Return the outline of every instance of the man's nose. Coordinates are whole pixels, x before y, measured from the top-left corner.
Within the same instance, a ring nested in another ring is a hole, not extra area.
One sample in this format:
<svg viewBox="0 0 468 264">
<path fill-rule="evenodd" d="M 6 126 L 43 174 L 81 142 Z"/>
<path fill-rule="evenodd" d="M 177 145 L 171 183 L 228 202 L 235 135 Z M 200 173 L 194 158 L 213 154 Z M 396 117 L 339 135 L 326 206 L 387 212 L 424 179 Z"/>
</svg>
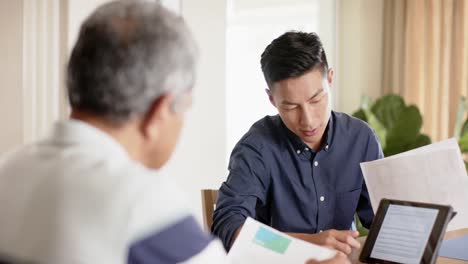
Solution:
<svg viewBox="0 0 468 264">
<path fill-rule="evenodd" d="M 300 125 L 303 127 L 312 128 L 315 119 L 314 115 L 315 116 L 312 110 L 313 109 L 308 109 L 308 107 L 303 107 L 301 112 Z"/>
</svg>

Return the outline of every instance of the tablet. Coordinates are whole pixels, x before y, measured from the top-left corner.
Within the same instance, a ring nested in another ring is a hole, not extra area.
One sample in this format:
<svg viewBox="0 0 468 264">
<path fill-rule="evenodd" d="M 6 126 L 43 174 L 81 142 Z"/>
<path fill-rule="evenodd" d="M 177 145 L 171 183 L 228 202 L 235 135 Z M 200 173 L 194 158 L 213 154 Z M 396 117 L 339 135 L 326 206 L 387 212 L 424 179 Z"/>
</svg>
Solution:
<svg viewBox="0 0 468 264">
<path fill-rule="evenodd" d="M 382 199 L 373 221 L 366 241 L 360 255 L 360 261 L 367 263 L 434 263 L 448 223 L 454 215 L 452 206 L 386 199 Z"/>
</svg>

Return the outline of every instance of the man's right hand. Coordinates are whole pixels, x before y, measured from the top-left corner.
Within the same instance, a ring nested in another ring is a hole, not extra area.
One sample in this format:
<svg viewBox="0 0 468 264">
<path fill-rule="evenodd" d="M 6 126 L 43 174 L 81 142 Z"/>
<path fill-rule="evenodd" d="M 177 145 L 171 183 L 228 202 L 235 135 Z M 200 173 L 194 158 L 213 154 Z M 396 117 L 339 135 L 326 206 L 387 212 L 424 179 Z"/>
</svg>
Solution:
<svg viewBox="0 0 468 264">
<path fill-rule="evenodd" d="M 347 257 L 347 256 L 340 252 L 338 252 L 333 258 L 323 261 L 317 261 L 312 259 L 306 262 L 306 264 L 349 264 L 351 263 Z"/>
<path fill-rule="evenodd" d="M 346 254 L 350 254 L 353 248 L 359 249 L 361 245 L 356 239 L 360 234 L 356 231 L 349 231 L 351 230 L 341 231 L 332 229 L 315 234 L 291 233 L 287 233 L 292 236 L 306 241 L 315 244 L 331 248 L 337 250 Z"/>
</svg>

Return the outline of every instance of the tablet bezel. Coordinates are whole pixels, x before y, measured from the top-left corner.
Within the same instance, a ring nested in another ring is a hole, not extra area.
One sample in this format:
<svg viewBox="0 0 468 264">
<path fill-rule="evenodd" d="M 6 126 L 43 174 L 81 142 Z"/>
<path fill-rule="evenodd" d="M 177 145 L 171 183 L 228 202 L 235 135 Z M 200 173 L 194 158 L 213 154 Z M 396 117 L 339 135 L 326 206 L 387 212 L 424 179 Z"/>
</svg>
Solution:
<svg viewBox="0 0 468 264">
<path fill-rule="evenodd" d="M 370 256 L 388 208 L 390 204 L 399 205 L 432 209 L 436 209 L 439 211 L 427 243 L 420 263 L 434 263 L 437 253 L 444 236 L 448 223 L 452 217 L 453 209 L 451 206 L 407 201 L 388 199 L 383 198 L 380 203 L 376 214 L 373 221 L 363 248 L 359 258 L 361 262 L 370 263 L 398 263 L 381 259 L 370 258 Z"/>
</svg>

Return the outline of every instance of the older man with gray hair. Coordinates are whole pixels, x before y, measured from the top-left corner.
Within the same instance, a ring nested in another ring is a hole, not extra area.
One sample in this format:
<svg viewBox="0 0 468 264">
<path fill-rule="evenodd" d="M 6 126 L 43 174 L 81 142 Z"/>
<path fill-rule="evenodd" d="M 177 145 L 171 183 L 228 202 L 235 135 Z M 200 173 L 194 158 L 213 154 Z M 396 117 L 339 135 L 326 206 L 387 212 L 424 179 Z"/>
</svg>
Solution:
<svg viewBox="0 0 468 264">
<path fill-rule="evenodd" d="M 39 263 L 54 264 L 77 263 L 171 263 L 186 261 L 205 263 L 225 261 L 225 254 L 220 244 L 202 231 L 183 199 L 183 195 L 170 179 L 158 172 L 172 154 L 184 120 L 184 113 L 191 104 L 191 90 L 194 84 L 197 55 L 196 45 L 184 21 L 152 1 L 116 1 L 101 6 L 88 17 L 82 26 L 70 58 L 67 71 L 67 84 L 71 113 L 70 120 L 58 122 L 48 137 L 11 153 L 0 162 L 0 263 Z"/>
<path fill-rule="evenodd" d="M 190 107 L 197 55 L 195 43 L 183 20 L 153 1 L 115 1 L 101 6 L 88 17 L 82 26 L 68 64 L 67 75 L 68 96 L 71 107 L 71 119 L 57 123 L 49 136 L 40 141 L 23 147 L 0 159 L 0 263 L 34 263 L 57 264 L 80 263 L 224 263 L 226 256 L 221 244 L 202 231 L 183 199 L 183 195 L 172 181 L 158 171 L 169 159 L 175 147 L 184 119 L 184 112 Z"/>
</svg>

